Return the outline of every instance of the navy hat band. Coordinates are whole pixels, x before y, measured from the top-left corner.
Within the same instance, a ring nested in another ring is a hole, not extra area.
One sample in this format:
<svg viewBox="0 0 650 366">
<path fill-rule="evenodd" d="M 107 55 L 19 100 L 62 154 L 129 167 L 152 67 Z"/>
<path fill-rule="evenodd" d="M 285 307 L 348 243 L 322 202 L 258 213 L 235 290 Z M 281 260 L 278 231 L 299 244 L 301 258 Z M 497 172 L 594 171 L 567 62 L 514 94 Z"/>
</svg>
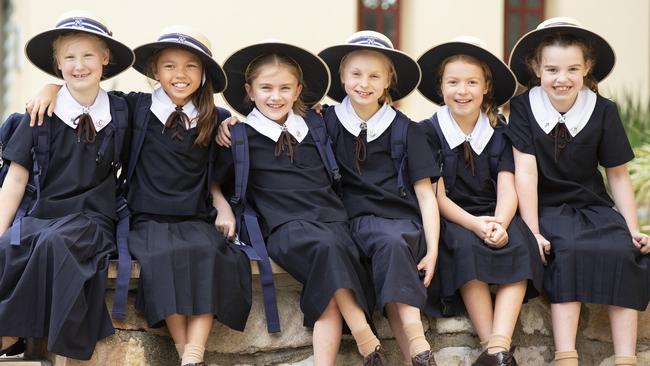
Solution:
<svg viewBox="0 0 650 366">
<path fill-rule="evenodd" d="M 193 38 L 182 34 L 174 33 L 172 34 L 166 34 L 159 37 L 158 40 L 160 42 L 173 42 L 185 44 L 190 46 L 212 57 L 211 51 L 201 42 Z"/>
<path fill-rule="evenodd" d="M 390 49 L 394 48 L 389 44 L 382 40 L 372 37 L 361 37 L 359 38 L 353 39 L 348 42 L 350 44 L 363 45 L 378 46 L 382 48 Z"/>
<path fill-rule="evenodd" d="M 55 28 L 79 28 L 87 30 L 104 34 L 108 36 L 112 36 L 112 32 L 111 32 L 102 24 L 91 19 L 85 18 L 68 18 L 70 19 L 65 19 L 59 22 L 55 25 Z"/>
</svg>

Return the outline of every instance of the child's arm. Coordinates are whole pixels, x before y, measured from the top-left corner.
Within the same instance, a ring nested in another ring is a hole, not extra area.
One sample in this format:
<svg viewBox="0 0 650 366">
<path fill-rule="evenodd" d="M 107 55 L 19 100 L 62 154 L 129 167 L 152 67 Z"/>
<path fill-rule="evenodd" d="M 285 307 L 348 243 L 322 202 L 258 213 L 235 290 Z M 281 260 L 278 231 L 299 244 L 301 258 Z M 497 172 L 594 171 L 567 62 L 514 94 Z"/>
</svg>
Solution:
<svg viewBox="0 0 650 366">
<path fill-rule="evenodd" d="M 631 180 L 626 164 L 623 164 L 618 166 L 605 169 L 608 181 L 617 210 L 622 214 L 632 235 L 634 245 L 644 254 L 650 253 L 650 246 L 648 242 L 648 236 L 640 232 L 638 223 L 636 207 Z"/>
<path fill-rule="evenodd" d="M 438 254 L 438 245 L 440 229 L 440 223 L 438 207 L 433 187 L 430 177 L 415 181 L 414 188 L 421 213 L 425 237 L 427 245 L 427 251 L 425 257 L 417 264 L 417 269 L 426 271 L 423 281 L 424 286 L 428 287 L 434 274 L 435 265 Z"/>
<path fill-rule="evenodd" d="M 444 181 L 442 177 L 438 180 L 437 195 L 437 200 L 441 216 L 450 221 L 459 225 L 472 232 L 484 241 L 489 237 L 489 223 L 494 222 L 498 222 L 496 217 L 482 216 L 478 217 L 471 214 L 466 211 L 446 196 Z"/>
<path fill-rule="evenodd" d="M 213 207 L 217 210 L 217 216 L 215 221 L 215 225 L 220 232 L 231 241 L 235 237 L 236 221 L 232 209 L 222 193 L 220 185 L 213 181 L 211 189 Z"/>
<path fill-rule="evenodd" d="M 240 122 L 239 121 L 236 116 L 232 116 L 219 123 L 216 139 L 217 144 L 222 147 L 231 148 L 231 143 L 230 126 Z"/>
<path fill-rule="evenodd" d="M 56 98 L 58 93 L 62 86 L 63 85 L 51 84 L 47 84 L 44 88 L 28 101 L 26 105 L 26 110 L 30 115 L 30 126 L 33 127 L 37 122 L 40 127 L 43 122 L 45 112 L 50 117 L 52 116 L 56 103 Z"/>
<path fill-rule="evenodd" d="M 508 243 L 508 238 L 507 229 L 516 211 L 517 205 L 517 197 L 515 189 L 514 174 L 508 171 L 500 171 L 497 177 L 497 201 L 495 213 L 498 223 L 491 223 L 490 237 L 485 242 L 494 247 L 502 247 Z"/>
<path fill-rule="evenodd" d="M 534 235 L 537 241 L 541 259 L 544 265 L 548 264 L 544 255 L 550 255 L 551 243 L 540 234 L 538 211 L 538 184 L 537 163 L 534 155 L 523 153 L 513 147 L 513 152 L 515 164 L 515 185 L 517 196 L 520 198 L 518 202 L 520 213 L 522 218 Z"/>
<path fill-rule="evenodd" d="M 1 190 L 0 191 L 0 202 L 2 202 L 2 209 L 0 209 L 0 235 L 2 235 L 11 225 L 17 210 L 22 200 L 29 177 L 29 171 L 24 167 L 18 163 L 12 162 L 10 165 Z"/>
</svg>

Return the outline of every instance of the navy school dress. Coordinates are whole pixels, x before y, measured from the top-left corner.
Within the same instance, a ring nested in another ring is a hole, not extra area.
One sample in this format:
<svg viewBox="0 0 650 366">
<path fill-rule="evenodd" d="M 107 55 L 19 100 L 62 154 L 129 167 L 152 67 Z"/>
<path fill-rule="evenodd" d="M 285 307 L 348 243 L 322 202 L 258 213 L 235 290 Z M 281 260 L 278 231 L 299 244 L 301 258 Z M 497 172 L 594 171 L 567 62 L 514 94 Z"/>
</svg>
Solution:
<svg viewBox="0 0 650 366">
<path fill-rule="evenodd" d="M 366 157 L 365 162 L 360 163 L 360 173 L 357 169 L 354 136 L 341 125 L 336 113 L 326 113 L 327 118 L 336 119 L 327 122 L 338 124 L 336 140 L 335 153 L 341 171 L 343 191 L 343 202 L 348 213 L 353 237 L 372 273 L 377 308 L 383 313 L 386 303 L 399 302 L 423 309 L 427 295 L 426 290 L 417 269 L 417 263 L 426 255 L 427 247 L 422 225 L 418 203 L 412 188 L 406 189 L 406 198 L 400 195 L 397 180 L 398 175 L 391 157 L 391 130 L 390 126 L 378 137 L 371 142 L 366 142 Z M 407 134 L 408 178 L 407 185 L 427 177 L 436 182 L 440 171 L 436 160 L 429 154 L 425 139 L 414 127 L 415 122 L 409 122 Z M 434 283 L 429 287 L 438 288 Z"/>
<path fill-rule="evenodd" d="M 434 316 L 452 316 L 465 312 L 463 301 L 459 289 L 470 281 L 477 280 L 489 284 L 508 284 L 528 280 L 524 301 L 534 298 L 542 291 L 543 269 L 535 237 L 518 214 L 515 214 L 507 228 L 508 242 L 505 246 L 497 249 L 488 247 L 483 240 L 470 230 L 441 217 L 441 230 L 438 260 L 438 269 L 435 274 L 441 287 L 438 297 L 431 293 L 427 301 Z M 457 155 L 457 164 L 454 172 L 443 171 L 442 177 L 456 175 L 453 186 L 447 187 L 447 197 L 467 212 L 475 216 L 494 216 L 497 203 L 497 186 L 492 176 L 489 157 L 495 139 L 493 135 L 479 156 L 472 148 L 474 164 L 474 176 L 464 158 L 464 149 L 462 143 L 451 151 Z M 429 154 L 437 155 L 440 150 L 440 141 L 430 120 L 426 120 L 418 124 L 422 134 L 426 136 L 430 150 Z M 514 162 L 511 144 L 504 135 L 506 140 L 496 166 L 496 172 L 514 172 Z M 434 114 L 433 123 L 439 123 Z"/>
<path fill-rule="evenodd" d="M 171 138 L 176 131 L 169 129 L 163 131 L 164 126 L 152 112 L 148 111 L 149 119 L 143 144 L 137 161 L 134 174 L 129 184 L 127 200 L 132 213 L 131 230 L 128 238 L 130 251 L 140 264 L 141 268 L 136 308 L 143 312 L 149 325 L 155 327 L 163 325 L 165 318 L 173 314 L 188 315 L 213 314 L 217 320 L 235 330 L 243 331 L 251 306 L 251 279 L 250 264 L 245 254 L 228 243 L 222 234 L 218 232 L 209 214 L 211 204 L 207 202 L 207 187 L 209 154 L 213 144 L 206 147 L 194 144 L 198 131 L 197 127 L 181 132 L 182 140 Z M 135 112 L 140 93 L 131 93 L 126 96 L 131 110 Z M 214 140 L 217 131 L 216 124 L 210 141 Z M 228 111 L 221 110 L 220 117 L 225 118 Z M 141 125 L 140 121 L 134 121 L 134 129 Z"/>
<path fill-rule="evenodd" d="M 615 104 L 598 95 L 595 106 L 586 125 L 560 152 L 555 161 L 555 140 L 550 134 L 546 134 L 536 121 L 532 111 L 528 91 L 512 99 L 510 103 L 511 113 L 507 133 L 516 149 L 524 153 L 534 155 L 537 161 L 538 181 L 539 221 L 541 234 L 552 243 L 550 261 L 544 273 L 544 288 L 553 304 L 576 301 L 612 305 L 644 311 L 650 298 L 650 288 L 648 275 L 650 258 L 642 255 L 632 242 L 632 238 L 622 215 L 613 209 L 614 203 L 606 190 L 598 165 L 605 167 L 616 167 L 634 158 Z"/>
<path fill-rule="evenodd" d="M 274 153 L 276 142 L 246 124 L 249 147 L 250 165 L 247 199 L 260 216 L 260 224 L 270 258 L 278 264 L 303 285 L 300 302 L 300 306 L 304 316 L 303 326 L 313 327 L 329 303 L 337 289 L 350 289 L 369 320 L 373 301 L 371 280 L 361 262 L 358 251 L 350 235 L 346 213 L 340 199 L 330 184 L 329 173 L 322 162 L 315 143 L 310 133 L 293 146 L 293 164 L 284 150 L 276 159 Z M 221 148 L 215 169 L 215 179 L 222 184 L 233 180 L 233 164 L 231 150 Z"/>
<path fill-rule="evenodd" d="M 50 162 L 45 179 L 41 184 L 41 196 L 33 213 L 22 219 L 20 246 L 10 246 L 10 228 L 0 238 L 0 334 L 4 336 L 48 337 L 48 351 L 67 357 L 84 360 L 90 359 L 97 341 L 115 333 L 105 303 L 105 295 L 109 254 L 115 250 L 115 223 L 117 219 L 115 201 L 116 181 L 110 158 L 96 161 L 100 147 L 109 128 L 100 129 L 93 144 L 78 140 L 77 132 L 54 115 L 42 128 L 50 128 Z M 33 136 L 28 123 L 21 123 L 13 135 L 4 153 L 5 158 L 26 168 L 31 172 Z M 114 157 L 114 144 L 109 142 L 105 157 Z"/>
</svg>

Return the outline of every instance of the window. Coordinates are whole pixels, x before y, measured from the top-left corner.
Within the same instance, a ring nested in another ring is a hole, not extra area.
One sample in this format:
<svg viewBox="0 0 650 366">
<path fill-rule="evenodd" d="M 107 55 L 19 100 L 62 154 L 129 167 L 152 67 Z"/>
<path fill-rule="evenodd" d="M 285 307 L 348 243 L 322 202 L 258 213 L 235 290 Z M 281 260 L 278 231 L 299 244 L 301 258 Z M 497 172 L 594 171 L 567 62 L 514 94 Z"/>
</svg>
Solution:
<svg viewBox="0 0 650 366">
<path fill-rule="evenodd" d="M 399 29 L 400 23 L 399 19 L 400 11 L 400 7 L 399 0 L 358 0 L 358 26 L 359 30 L 374 30 L 384 34 L 391 40 L 395 48 L 399 48 L 399 40 L 400 34 Z"/>
<path fill-rule="evenodd" d="M 540 23 L 544 20 L 544 0 L 505 0 L 504 29 L 504 59 L 506 62 L 509 60 L 510 52 L 520 37 L 536 27 Z"/>
</svg>

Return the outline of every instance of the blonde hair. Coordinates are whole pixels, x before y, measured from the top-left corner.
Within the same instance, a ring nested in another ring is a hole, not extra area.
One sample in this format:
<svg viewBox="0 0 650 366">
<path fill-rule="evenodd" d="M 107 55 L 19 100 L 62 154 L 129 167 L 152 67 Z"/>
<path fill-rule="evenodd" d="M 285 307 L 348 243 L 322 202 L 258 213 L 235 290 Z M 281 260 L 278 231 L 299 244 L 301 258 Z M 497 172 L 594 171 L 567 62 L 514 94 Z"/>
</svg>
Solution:
<svg viewBox="0 0 650 366">
<path fill-rule="evenodd" d="M 557 46 L 567 48 L 571 46 L 575 46 L 579 48 L 583 55 L 584 62 L 590 66 L 588 73 L 584 78 L 584 84 L 595 93 L 598 93 L 598 82 L 591 72 L 596 62 L 593 49 L 585 40 L 575 35 L 564 33 L 556 33 L 546 37 L 539 43 L 530 57 L 526 59 L 526 63 L 530 71 L 532 76 L 529 82 L 528 88 L 540 85 L 541 81 L 536 75 L 535 71 L 541 64 L 541 55 L 544 48 L 550 46 Z"/>
<path fill-rule="evenodd" d="M 475 57 L 463 54 L 458 54 L 447 57 L 440 65 L 437 71 L 437 79 L 439 83 L 436 87 L 439 94 L 442 95 L 442 79 L 446 65 L 452 62 L 459 61 L 465 62 L 477 66 L 482 70 L 486 84 L 487 93 L 483 94 L 483 99 L 481 105 L 481 110 L 485 113 L 489 120 L 490 124 L 493 128 L 497 127 L 499 123 L 498 114 L 498 106 L 494 98 L 493 81 L 492 71 L 486 63 Z"/>
<path fill-rule="evenodd" d="M 81 38 L 85 37 L 93 40 L 104 50 L 109 51 L 109 65 L 111 62 L 111 56 L 110 49 L 105 41 L 100 37 L 86 32 L 74 31 L 69 31 L 61 34 L 55 38 L 52 44 L 53 69 L 58 76 L 62 77 L 61 71 L 59 69 L 58 65 L 57 55 L 63 42 L 73 38 Z"/>
<path fill-rule="evenodd" d="M 192 102 L 198 111 L 197 122 L 197 128 L 198 134 L 193 144 L 206 147 L 210 144 L 217 116 L 214 101 L 214 91 L 211 78 L 209 73 L 205 71 L 205 64 L 199 55 L 195 53 L 182 48 L 170 47 L 166 47 L 158 50 L 151 55 L 147 62 L 146 75 L 151 79 L 155 80 L 154 71 L 157 62 L 162 52 L 168 49 L 174 49 L 189 52 L 196 56 L 200 63 L 206 79 L 191 96 Z"/>
<path fill-rule="evenodd" d="M 389 83 L 388 87 L 384 91 L 380 97 L 378 101 L 381 104 L 392 104 L 392 98 L 389 91 L 397 85 L 397 75 L 394 64 L 390 58 L 383 53 L 371 50 L 362 49 L 360 50 L 352 51 L 346 54 L 341 60 L 339 67 L 339 75 L 343 75 L 344 70 L 347 64 L 352 57 L 360 55 L 366 55 L 379 56 L 383 60 L 386 65 L 388 75 Z"/>
<path fill-rule="evenodd" d="M 304 117 L 308 109 L 302 97 L 307 87 L 305 83 L 302 70 L 298 63 L 290 57 L 283 55 L 272 53 L 274 54 L 266 54 L 253 59 L 247 66 L 245 72 L 245 82 L 251 86 L 253 82 L 261 72 L 261 68 L 265 66 L 278 66 L 282 65 L 287 67 L 291 73 L 295 76 L 298 82 L 298 85 L 302 85 L 302 90 L 297 100 L 293 104 L 293 112 Z M 252 103 L 247 95 L 245 98 L 245 102 L 252 107 Z"/>
</svg>

